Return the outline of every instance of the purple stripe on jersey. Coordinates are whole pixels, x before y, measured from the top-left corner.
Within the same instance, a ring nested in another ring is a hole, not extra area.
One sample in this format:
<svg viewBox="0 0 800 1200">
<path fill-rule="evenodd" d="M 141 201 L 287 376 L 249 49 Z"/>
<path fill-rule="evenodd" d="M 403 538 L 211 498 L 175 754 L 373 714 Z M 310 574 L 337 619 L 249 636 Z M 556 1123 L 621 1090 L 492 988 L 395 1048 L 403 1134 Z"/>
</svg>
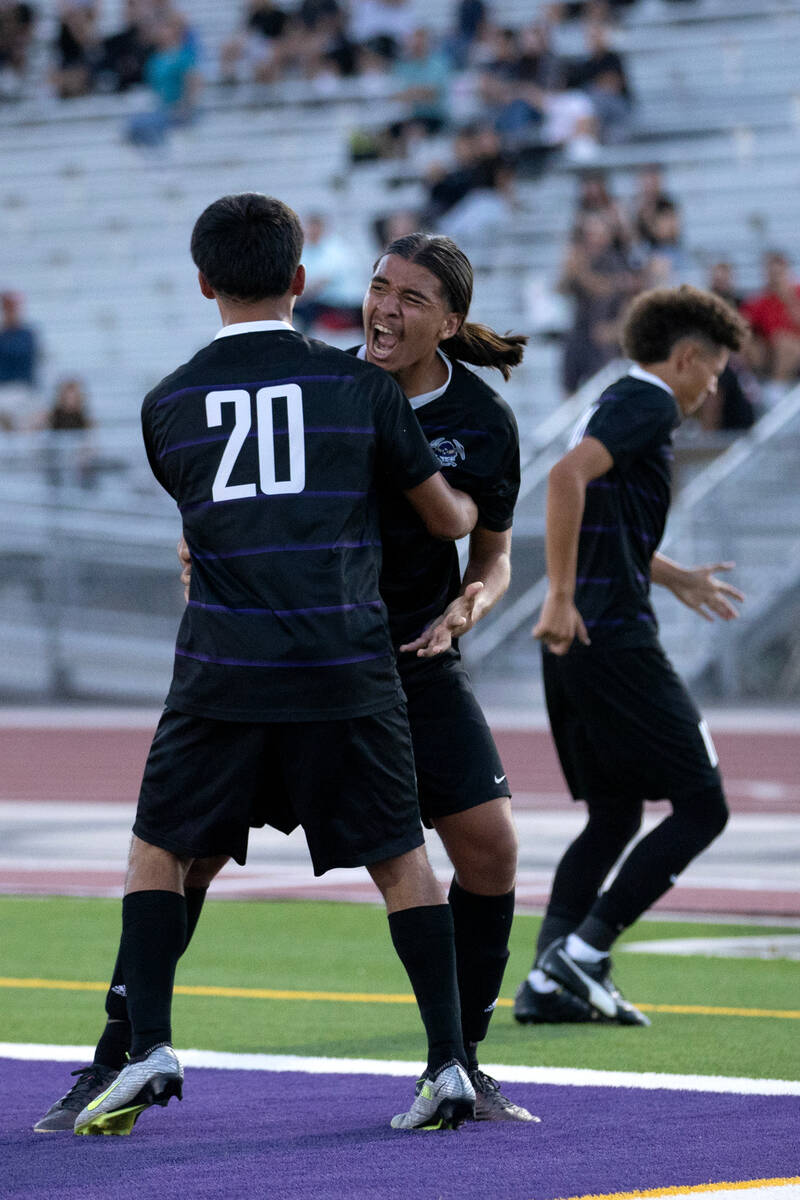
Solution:
<svg viewBox="0 0 800 1200">
<path fill-rule="evenodd" d="M 584 624 L 588 627 L 616 627 L 626 624 L 625 619 L 621 618 L 617 619 L 593 620 L 584 620 Z"/>
<path fill-rule="evenodd" d="M 489 436 L 489 431 L 482 429 L 457 428 L 454 430 L 450 425 L 430 425 L 421 423 L 425 433 L 445 432 L 449 433 L 453 436 L 463 435 L 484 436 Z"/>
<path fill-rule="evenodd" d="M 157 456 L 160 461 L 167 455 L 176 451 L 195 446 L 208 445 L 229 440 L 230 430 L 213 436 L 185 441 L 168 446 Z M 326 434 L 330 433 L 368 435 L 374 434 L 374 427 L 306 426 L 303 433 Z M 286 435 L 289 431 L 285 429 L 274 429 L 274 435 Z M 245 440 L 258 437 L 257 430 L 251 430 Z"/>
<path fill-rule="evenodd" d="M 181 389 L 162 398 L 155 403 L 157 407 L 177 399 L 182 396 L 200 392 L 239 390 L 246 390 L 270 386 L 279 386 L 291 383 L 353 381 L 354 375 L 312 375 L 310 376 L 295 376 L 281 379 L 231 383 L 195 385 Z"/>
<path fill-rule="evenodd" d="M 655 623 L 655 617 L 651 613 L 643 611 L 637 612 L 637 620 L 648 622 Z"/>
<path fill-rule="evenodd" d="M 344 542 L 313 544 L 288 544 L 239 549 L 223 553 L 209 553 L 205 554 L 191 550 L 191 556 L 196 559 L 206 561 L 280 552 L 353 549 L 380 546 L 380 541 L 361 541 L 357 542 Z"/>
<path fill-rule="evenodd" d="M 602 526 L 604 525 L 588 525 L 582 524 L 580 528 L 580 532 L 593 533 L 614 533 L 619 532 L 620 526 L 616 525 Z M 657 540 L 655 536 L 639 528 L 630 526 L 625 526 L 629 531 L 634 534 L 642 540 L 648 542 L 654 542 Z"/>
<path fill-rule="evenodd" d="M 371 493 L 367 491 L 348 491 L 344 490 L 318 491 L 304 490 L 303 492 L 291 494 L 294 500 L 300 497 L 309 498 L 330 498 L 339 496 L 350 498 L 363 498 Z M 210 507 L 220 502 L 211 500 L 206 500 L 179 506 L 179 510 L 183 513 L 199 510 Z M 232 500 L 225 500 L 226 504 L 258 501 L 276 498 L 265 493 L 259 493 L 254 496 L 236 498 Z"/>
<path fill-rule="evenodd" d="M 176 647 L 176 655 L 215 665 L 252 667 L 261 668 L 302 668 L 347 665 L 390 657 L 388 653 L 371 654 L 333 659 L 292 661 L 243 660 L 211 656 L 192 652 Z"/>
<path fill-rule="evenodd" d="M 271 614 L 277 617 L 285 617 L 293 615 L 301 615 L 348 612 L 364 608 L 380 608 L 383 603 L 379 598 L 368 602 L 355 603 L 333 606 L 321 606 L 282 610 L 274 610 L 270 608 L 234 608 L 218 604 L 209 604 L 192 600 L 188 601 L 188 606 L 214 612 L 251 615 Z"/>
<path fill-rule="evenodd" d="M 614 581 L 609 577 L 576 577 L 576 584 L 590 584 L 605 585 L 610 584 Z"/>
<path fill-rule="evenodd" d="M 624 486 L 625 490 L 632 491 L 648 499 L 659 502 L 662 498 L 658 495 L 633 483 L 607 480 L 594 480 L 587 483 L 587 488 L 597 488 L 605 490 L 619 490 L 620 486 Z"/>
</svg>

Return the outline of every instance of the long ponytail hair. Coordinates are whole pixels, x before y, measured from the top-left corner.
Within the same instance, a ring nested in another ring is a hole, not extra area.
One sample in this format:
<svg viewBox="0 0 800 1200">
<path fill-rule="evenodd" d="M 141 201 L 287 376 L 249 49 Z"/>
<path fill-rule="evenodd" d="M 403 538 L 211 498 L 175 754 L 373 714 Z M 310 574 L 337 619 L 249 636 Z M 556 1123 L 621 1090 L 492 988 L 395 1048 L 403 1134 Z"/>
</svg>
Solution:
<svg viewBox="0 0 800 1200">
<path fill-rule="evenodd" d="M 383 255 L 394 255 L 424 267 L 439 280 L 451 311 L 462 315 L 462 322 L 456 334 L 439 345 L 450 359 L 499 370 L 506 381 L 509 377 L 511 370 L 521 362 L 528 338 L 524 335 L 508 334 L 502 335 L 486 325 L 466 321 L 473 293 L 473 270 L 468 258 L 451 238 L 444 236 L 416 232 L 396 239 L 383 251 Z"/>
</svg>

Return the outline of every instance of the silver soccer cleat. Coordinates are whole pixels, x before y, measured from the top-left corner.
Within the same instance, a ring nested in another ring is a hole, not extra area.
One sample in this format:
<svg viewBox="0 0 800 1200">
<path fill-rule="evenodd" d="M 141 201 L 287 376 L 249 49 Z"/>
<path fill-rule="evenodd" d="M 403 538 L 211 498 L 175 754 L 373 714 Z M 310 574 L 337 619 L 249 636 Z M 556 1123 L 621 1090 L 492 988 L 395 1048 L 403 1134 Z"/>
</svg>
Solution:
<svg viewBox="0 0 800 1200">
<path fill-rule="evenodd" d="M 173 1095 L 182 1098 L 183 1069 L 171 1045 L 162 1045 L 154 1048 L 143 1058 L 126 1065 L 107 1089 L 88 1103 L 75 1119 L 74 1132 L 80 1135 L 128 1135 L 141 1112 L 153 1105 L 165 1106 Z"/>
<path fill-rule="evenodd" d="M 475 1091 L 466 1072 L 459 1063 L 453 1062 L 442 1067 L 434 1078 L 424 1077 L 417 1082 L 415 1098 L 410 1111 L 394 1116 L 391 1121 L 392 1128 L 411 1130 L 434 1130 L 457 1129 L 464 1120 L 475 1117 Z"/>
</svg>

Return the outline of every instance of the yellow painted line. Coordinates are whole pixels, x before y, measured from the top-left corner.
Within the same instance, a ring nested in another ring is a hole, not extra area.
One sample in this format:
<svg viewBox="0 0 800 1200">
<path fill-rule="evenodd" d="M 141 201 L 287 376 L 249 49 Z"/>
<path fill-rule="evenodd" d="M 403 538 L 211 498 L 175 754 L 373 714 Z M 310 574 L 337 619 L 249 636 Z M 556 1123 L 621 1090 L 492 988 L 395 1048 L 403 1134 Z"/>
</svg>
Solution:
<svg viewBox="0 0 800 1200">
<path fill-rule="evenodd" d="M 224 998 L 318 1001 L 379 1004 L 416 1004 L 412 994 L 395 994 L 250 988 L 240 987 L 175 985 L 174 992 L 178 995 Z M 677 1014 L 717 1016 L 735 1016 L 781 1019 L 800 1019 L 800 1010 L 781 1010 L 702 1006 L 639 1004 L 639 1008 L 644 1011 Z M 30 978 L 0 977 L 0 988 L 105 992 L 109 984 L 102 982 L 58 980 Z M 512 999 L 500 998 L 497 1007 L 511 1008 L 513 1003 Z"/>
<path fill-rule="evenodd" d="M 740 1190 L 787 1186 L 800 1183 L 800 1176 L 791 1177 L 729 1182 L 728 1181 L 698 1185 L 676 1186 L 646 1190 L 597 1194 L 593 1193 L 565 1198 L 561 1200 L 650 1200 L 664 1197 L 685 1196 L 728 1190 Z"/>
</svg>

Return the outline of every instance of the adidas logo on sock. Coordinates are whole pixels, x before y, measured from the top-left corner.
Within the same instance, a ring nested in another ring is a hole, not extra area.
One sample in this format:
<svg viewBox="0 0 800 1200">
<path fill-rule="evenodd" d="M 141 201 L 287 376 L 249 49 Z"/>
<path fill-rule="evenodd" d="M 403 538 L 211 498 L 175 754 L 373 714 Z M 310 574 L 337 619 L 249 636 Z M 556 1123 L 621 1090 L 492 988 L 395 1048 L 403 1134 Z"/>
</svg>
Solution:
<svg viewBox="0 0 800 1200">
<path fill-rule="evenodd" d="M 114 985 L 110 990 L 114 993 L 122 997 L 126 997 L 127 993 L 125 984 L 123 982 L 122 984 Z"/>
</svg>

